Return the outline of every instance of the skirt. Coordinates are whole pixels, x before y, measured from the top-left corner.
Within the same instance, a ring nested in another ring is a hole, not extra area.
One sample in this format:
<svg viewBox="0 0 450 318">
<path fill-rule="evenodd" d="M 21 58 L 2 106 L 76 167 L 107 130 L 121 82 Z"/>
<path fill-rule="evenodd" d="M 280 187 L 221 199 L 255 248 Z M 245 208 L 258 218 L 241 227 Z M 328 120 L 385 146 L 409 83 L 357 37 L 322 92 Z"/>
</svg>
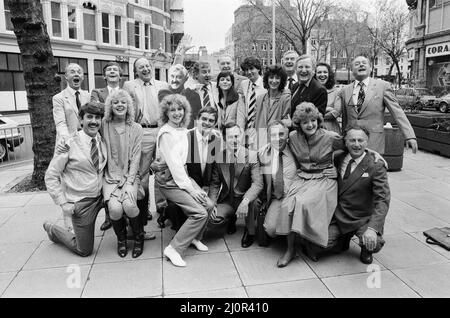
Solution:
<svg viewBox="0 0 450 318">
<path fill-rule="evenodd" d="M 306 179 L 300 178 L 293 183 L 282 203 L 281 210 L 278 217 L 276 229 L 276 233 L 280 235 L 286 235 L 292 231 L 297 233 L 309 241 L 325 248 L 328 243 L 328 228 L 337 205 L 337 198 L 338 192 L 337 181 L 324 177 L 318 179 Z"/>
</svg>

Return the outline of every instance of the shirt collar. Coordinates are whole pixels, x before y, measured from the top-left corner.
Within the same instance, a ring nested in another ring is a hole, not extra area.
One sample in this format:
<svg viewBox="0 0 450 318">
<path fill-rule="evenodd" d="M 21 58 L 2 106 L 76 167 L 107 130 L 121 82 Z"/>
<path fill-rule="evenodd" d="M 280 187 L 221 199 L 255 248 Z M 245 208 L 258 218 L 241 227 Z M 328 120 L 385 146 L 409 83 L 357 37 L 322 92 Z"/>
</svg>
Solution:
<svg viewBox="0 0 450 318">
<path fill-rule="evenodd" d="M 356 166 L 360 164 L 359 163 L 363 160 L 366 155 L 366 150 L 361 156 L 355 159 L 354 160 L 356 164 Z M 352 158 L 350 154 L 347 154 L 346 159 L 347 162 L 349 162 Z"/>
<path fill-rule="evenodd" d="M 137 79 L 141 86 L 144 86 L 144 81 L 138 77 Z M 154 84 L 154 80 L 152 77 L 149 82 L 152 87 Z"/>
<path fill-rule="evenodd" d="M 260 75 L 255 82 L 254 81 L 255 86 L 259 87 L 263 87 L 263 79 Z M 252 84 L 254 83 L 250 80 L 248 81 Z"/>
<path fill-rule="evenodd" d="M 82 142 L 86 144 L 91 145 L 91 141 L 93 138 L 89 136 L 81 129 L 79 135 Z M 98 143 L 99 134 L 97 132 L 97 134 L 94 138 L 97 142 Z"/>
<path fill-rule="evenodd" d="M 107 88 L 110 95 L 111 93 L 112 92 L 117 91 L 121 88 L 118 87 L 114 88 L 108 85 Z"/>
<path fill-rule="evenodd" d="M 73 88 L 71 88 L 68 84 L 67 89 L 72 96 L 75 96 L 76 89 L 75 91 Z M 78 90 L 76 91 L 80 92 L 80 90 Z"/>
<path fill-rule="evenodd" d="M 361 81 L 362 82 L 363 82 L 366 88 L 367 87 L 368 87 L 370 81 L 370 77 L 368 77 L 362 81 L 355 80 L 355 87 L 357 87 Z"/>
<path fill-rule="evenodd" d="M 295 81 L 293 82 L 296 83 L 298 82 L 298 78 L 296 73 L 295 73 L 290 77 L 288 77 L 288 81 L 289 83 L 289 79 L 291 78 Z"/>
<path fill-rule="evenodd" d="M 301 85 L 305 85 L 303 86 L 309 87 L 310 84 L 313 78 L 312 76 L 306 83 L 302 82 L 298 82 L 300 81 L 297 82 Z"/>
</svg>

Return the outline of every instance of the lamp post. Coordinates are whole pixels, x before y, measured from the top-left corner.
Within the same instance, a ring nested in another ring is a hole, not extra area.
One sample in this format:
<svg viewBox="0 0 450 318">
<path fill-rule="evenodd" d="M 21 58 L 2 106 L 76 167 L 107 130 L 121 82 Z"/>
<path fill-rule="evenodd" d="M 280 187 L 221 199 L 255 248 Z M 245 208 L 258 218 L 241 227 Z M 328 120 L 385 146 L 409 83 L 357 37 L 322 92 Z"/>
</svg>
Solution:
<svg viewBox="0 0 450 318">
<path fill-rule="evenodd" d="M 276 51 L 275 42 L 275 24 L 275 0 L 272 0 L 272 64 L 274 64 L 276 63 L 275 56 L 275 49 Z"/>
</svg>

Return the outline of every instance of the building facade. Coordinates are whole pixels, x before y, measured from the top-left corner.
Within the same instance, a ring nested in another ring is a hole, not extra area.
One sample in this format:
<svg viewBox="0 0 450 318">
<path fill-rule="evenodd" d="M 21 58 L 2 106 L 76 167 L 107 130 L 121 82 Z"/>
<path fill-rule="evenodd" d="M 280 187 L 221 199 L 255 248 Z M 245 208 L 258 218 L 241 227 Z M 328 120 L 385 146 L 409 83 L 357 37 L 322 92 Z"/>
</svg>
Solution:
<svg viewBox="0 0 450 318">
<path fill-rule="evenodd" d="M 406 43 L 408 54 L 407 54 L 409 71 L 411 75 L 411 84 L 417 87 L 426 87 L 431 89 L 438 93 L 444 91 L 450 91 L 450 0 L 406 0 L 411 11 L 409 37 Z"/>
<path fill-rule="evenodd" d="M 58 73 L 62 76 L 68 63 L 77 63 L 83 67 L 85 75 L 83 89 L 89 90 L 104 87 L 105 83 L 102 74 L 103 66 L 110 61 L 116 61 L 121 64 L 123 71 L 123 81 L 133 78 L 133 63 L 137 58 L 145 56 L 153 62 L 155 79 L 165 80 L 172 61 L 172 53 L 183 33 L 183 0 L 56 0 L 41 0 L 44 18 L 55 58 L 58 64 Z M 0 0 L 0 69 L 0 112 L 11 112 L 24 111 L 28 109 L 19 48 L 14 33 L 6 0 Z"/>
</svg>

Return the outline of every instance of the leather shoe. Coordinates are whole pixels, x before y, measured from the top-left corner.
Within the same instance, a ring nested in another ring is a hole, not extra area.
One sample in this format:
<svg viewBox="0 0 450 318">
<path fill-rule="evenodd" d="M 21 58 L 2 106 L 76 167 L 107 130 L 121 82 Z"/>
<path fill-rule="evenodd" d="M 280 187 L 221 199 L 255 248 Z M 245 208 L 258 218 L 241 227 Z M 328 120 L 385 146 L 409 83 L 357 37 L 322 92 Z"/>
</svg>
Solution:
<svg viewBox="0 0 450 318">
<path fill-rule="evenodd" d="M 305 253 L 306 251 L 306 256 L 311 260 L 315 262 L 318 262 L 319 258 L 319 256 L 318 252 L 314 246 L 311 243 L 307 242 L 306 244 Z"/>
<path fill-rule="evenodd" d="M 101 231 L 105 231 L 112 227 L 112 224 L 109 218 L 105 218 L 105 220 L 103 224 L 101 225 L 100 229 Z"/>
<path fill-rule="evenodd" d="M 207 246 L 205 245 L 200 241 L 196 239 L 195 238 L 192 242 L 192 246 L 193 244 L 197 250 L 205 252 L 209 250 Z"/>
<path fill-rule="evenodd" d="M 241 245 L 243 248 L 247 248 L 251 246 L 253 244 L 254 240 L 254 235 L 250 235 L 248 232 L 247 228 L 245 228 L 244 234 L 241 241 Z"/>
<path fill-rule="evenodd" d="M 367 264 L 371 264 L 373 262 L 373 258 L 372 253 L 368 251 L 365 247 L 362 247 L 361 250 L 360 259 L 362 263 Z"/>
<path fill-rule="evenodd" d="M 53 234 L 51 230 L 53 226 L 53 224 L 49 222 L 44 222 L 43 225 L 43 227 L 47 234 L 49 238 L 52 242 L 57 243 L 57 241 Z"/>
<path fill-rule="evenodd" d="M 166 258 L 166 259 L 171 261 L 173 265 L 180 267 L 184 267 L 186 266 L 186 262 L 182 259 L 181 255 L 169 244 L 164 250 L 164 255 Z"/>
<path fill-rule="evenodd" d="M 227 230 L 227 234 L 233 234 L 237 231 L 236 226 L 236 218 L 232 218 L 228 221 Z"/>
<path fill-rule="evenodd" d="M 124 257 L 127 255 L 127 241 L 125 240 L 123 241 L 118 241 L 117 248 L 117 252 L 119 256 L 123 258 Z"/>
</svg>

